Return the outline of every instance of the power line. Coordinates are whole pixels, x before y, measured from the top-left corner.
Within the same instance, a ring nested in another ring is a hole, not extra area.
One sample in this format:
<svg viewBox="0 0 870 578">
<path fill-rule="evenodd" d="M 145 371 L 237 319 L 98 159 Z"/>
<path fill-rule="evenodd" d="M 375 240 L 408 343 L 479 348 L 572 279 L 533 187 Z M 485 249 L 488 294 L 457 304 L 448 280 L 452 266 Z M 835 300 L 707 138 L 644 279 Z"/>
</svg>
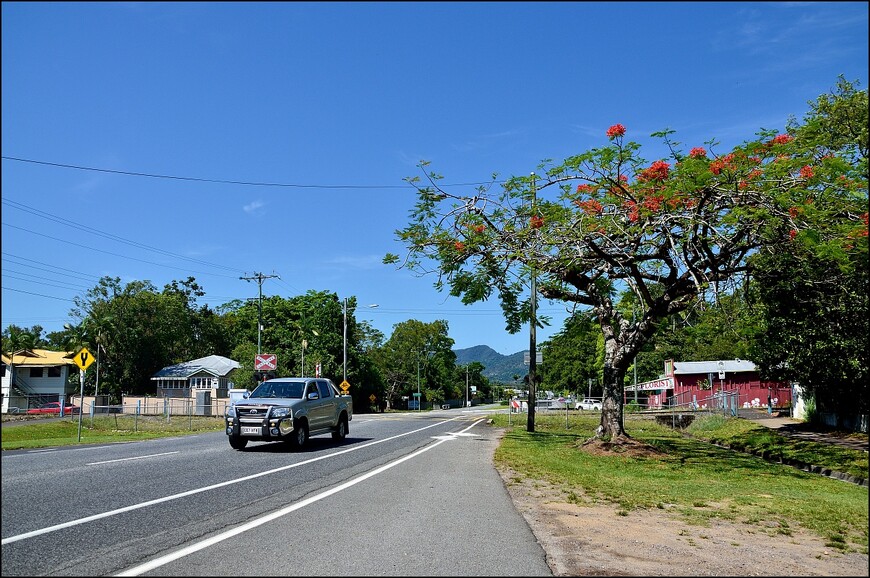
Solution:
<svg viewBox="0 0 870 578">
<path fill-rule="evenodd" d="M 333 185 L 246 181 L 193 177 L 118 170 L 67 164 L 14 157 L 4 155 L 1 159 L 54 167 L 141 177 L 210 183 L 239 185 L 246 186 L 321 189 L 358 189 L 362 190 L 379 189 L 408 189 L 412 185 Z M 484 182 L 470 183 L 442 184 L 441 187 L 460 186 L 476 186 L 490 184 Z"/>
<path fill-rule="evenodd" d="M 101 279 L 99 276 L 84 274 L 78 271 L 44 262 L 17 256 L 6 252 L 2 252 L 3 257 L 7 259 L 14 259 L 20 261 L 26 261 L 30 263 L 37 263 L 51 268 L 40 267 L 25 263 L 11 261 L 12 264 L 24 266 L 33 269 L 40 270 L 52 273 L 56 273 L 60 270 L 65 271 L 67 276 L 77 277 L 81 280 L 88 281 Z"/>
<path fill-rule="evenodd" d="M 7 290 L 37 296 L 49 298 L 64 301 L 74 302 L 74 300 L 72 299 L 63 298 L 52 296 L 36 293 L 21 290 L 3 286 L 1 290 Z"/>
<path fill-rule="evenodd" d="M 109 233 L 90 227 L 76 223 L 53 214 L 49 213 L 10 199 L 4 198 L 2 203 L 12 207 L 60 224 L 132 246 L 180 259 L 221 269 L 237 272 L 240 270 L 225 265 L 217 264 L 177 254 Z"/>
<path fill-rule="evenodd" d="M 267 275 L 261 273 L 257 273 L 250 277 L 241 276 L 239 279 L 248 281 L 257 280 L 259 289 L 258 312 L 258 333 L 257 354 L 261 354 L 261 343 L 262 321 L 262 284 L 265 279 L 274 278 L 281 278 L 277 274 Z"/>
<path fill-rule="evenodd" d="M 61 242 L 98 252 L 114 256 L 141 262 L 148 264 L 182 270 L 191 273 L 195 273 L 203 275 L 210 275 L 222 277 L 233 278 L 234 276 L 196 271 L 188 269 L 141 259 L 104 250 L 91 247 L 55 237 L 4 222 L 2 222 L 2 225 Z"/>
</svg>

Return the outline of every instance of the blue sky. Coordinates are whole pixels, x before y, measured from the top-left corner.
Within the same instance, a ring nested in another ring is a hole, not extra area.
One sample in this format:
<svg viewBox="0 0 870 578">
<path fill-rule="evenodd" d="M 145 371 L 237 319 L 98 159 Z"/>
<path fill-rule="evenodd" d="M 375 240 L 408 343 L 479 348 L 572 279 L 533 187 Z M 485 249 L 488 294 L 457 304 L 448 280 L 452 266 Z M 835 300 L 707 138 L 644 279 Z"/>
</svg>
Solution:
<svg viewBox="0 0 870 578">
<path fill-rule="evenodd" d="M 790 114 L 802 119 L 809 101 L 832 89 L 839 74 L 868 88 L 868 4 L 864 2 L 658 2 L 215 3 L 74 3 L 2 2 L 2 324 L 61 330 L 73 301 L 105 275 L 150 281 L 157 287 L 192 274 L 205 289 L 209 306 L 257 296 L 257 284 L 238 279 L 258 273 L 281 276 L 263 283 L 264 295 L 291 296 L 322 289 L 359 300 L 359 315 L 389 336 L 395 323 L 446 319 L 457 349 L 485 343 L 504 355 L 528 349 L 528 328 L 510 335 L 495 301 L 469 306 L 433 289 L 434 277 L 421 277 L 380 262 L 386 253 L 404 254 L 394 232 L 405 225 L 416 196 L 403 178 L 420 174 L 415 164 L 424 159 L 451 184 L 486 182 L 494 172 L 503 177 L 532 173 L 542 159 L 560 159 L 606 143 L 605 130 L 616 122 L 627 126 L 627 138 L 642 143 L 645 159 L 663 158 L 664 152 L 650 133 L 670 127 L 687 148 L 717 139 L 722 150 L 752 137 L 759 128 L 782 130 Z M 551 327 L 537 332 L 540 342 L 559 330 L 566 315 L 561 304 L 542 301 L 538 311 L 554 318 Z"/>
</svg>

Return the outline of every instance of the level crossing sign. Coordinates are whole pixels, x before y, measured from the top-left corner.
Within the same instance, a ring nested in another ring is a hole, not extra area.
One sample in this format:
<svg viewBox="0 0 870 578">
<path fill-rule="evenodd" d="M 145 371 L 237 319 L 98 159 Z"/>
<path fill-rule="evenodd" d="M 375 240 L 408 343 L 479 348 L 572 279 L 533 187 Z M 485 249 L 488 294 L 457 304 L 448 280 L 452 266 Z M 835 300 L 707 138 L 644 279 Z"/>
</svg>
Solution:
<svg viewBox="0 0 870 578">
<path fill-rule="evenodd" d="M 258 371 L 271 371 L 277 369 L 277 354 L 257 354 L 255 357 L 255 369 Z"/>
</svg>

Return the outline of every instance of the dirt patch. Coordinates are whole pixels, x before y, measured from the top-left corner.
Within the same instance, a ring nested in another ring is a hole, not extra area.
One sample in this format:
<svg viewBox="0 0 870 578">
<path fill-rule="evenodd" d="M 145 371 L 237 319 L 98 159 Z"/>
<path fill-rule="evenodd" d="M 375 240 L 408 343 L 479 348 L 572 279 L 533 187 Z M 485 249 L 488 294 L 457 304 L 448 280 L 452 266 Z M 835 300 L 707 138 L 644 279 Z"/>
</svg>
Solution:
<svg viewBox="0 0 870 578">
<path fill-rule="evenodd" d="M 555 576 L 612 575 L 645 576 L 868 576 L 868 554 L 844 553 L 824 545 L 824 540 L 808 532 L 793 527 L 790 535 L 777 534 L 773 524 L 751 525 L 714 520 L 707 526 L 694 526 L 681 521 L 666 510 L 643 510 L 626 512 L 615 505 L 581 504 L 568 501 L 564 492 L 550 484 L 536 480 L 524 479 L 511 470 L 497 468 L 519 512 L 524 516 L 547 555 L 547 561 Z M 588 444 L 587 451 L 603 451 L 602 447 Z"/>
</svg>

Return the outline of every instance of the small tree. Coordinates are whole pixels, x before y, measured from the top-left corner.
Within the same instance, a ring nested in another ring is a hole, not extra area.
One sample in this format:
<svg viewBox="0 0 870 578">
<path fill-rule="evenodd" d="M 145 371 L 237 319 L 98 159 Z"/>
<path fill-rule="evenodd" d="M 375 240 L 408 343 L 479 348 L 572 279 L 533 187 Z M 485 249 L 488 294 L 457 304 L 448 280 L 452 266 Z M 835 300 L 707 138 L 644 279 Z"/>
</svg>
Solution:
<svg viewBox="0 0 870 578">
<path fill-rule="evenodd" d="M 409 251 L 401 266 L 426 273 L 435 262 L 436 288 L 445 287 L 467 304 L 498 295 L 511 333 L 531 319 L 530 272 L 535 271 L 541 296 L 590 308 L 604 335 L 603 409 L 597 437 L 621 443 L 629 439 L 622 425 L 624 375 L 640 348 L 656 333 L 659 322 L 701 300 L 713 298 L 751 269 L 750 257 L 760 249 L 795 242 L 825 253 L 845 253 L 867 240 L 867 168 L 845 151 L 843 143 L 796 137 L 799 126 L 790 126 L 788 134 L 762 129 L 755 138 L 724 154 L 716 154 L 712 140 L 685 153 L 666 131 L 652 135 L 662 138 L 670 155 L 651 163 L 640 157 L 640 145 L 626 140 L 627 128 L 617 123 L 606 130 L 608 145 L 568 158 L 558 164 L 543 162 L 531 176 L 511 178 L 497 186 L 495 181 L 468 194 L 449 192 L 438 184 L 443 177 L 433 172 L 406 180 L 417 188 L 418 197 L 409 226 L 396 232 Z M 614 301 L 623 290 L 633 294 L 639 310 L 626 315 Z M 386 255 L 385 263 L 400 263 L 399 255 Z M 855 93 L 850 88 L 833 99 L 849 98 Z M 427 172 L 429 163 L 421 162 L 420 169 Z"/>
</svg>

